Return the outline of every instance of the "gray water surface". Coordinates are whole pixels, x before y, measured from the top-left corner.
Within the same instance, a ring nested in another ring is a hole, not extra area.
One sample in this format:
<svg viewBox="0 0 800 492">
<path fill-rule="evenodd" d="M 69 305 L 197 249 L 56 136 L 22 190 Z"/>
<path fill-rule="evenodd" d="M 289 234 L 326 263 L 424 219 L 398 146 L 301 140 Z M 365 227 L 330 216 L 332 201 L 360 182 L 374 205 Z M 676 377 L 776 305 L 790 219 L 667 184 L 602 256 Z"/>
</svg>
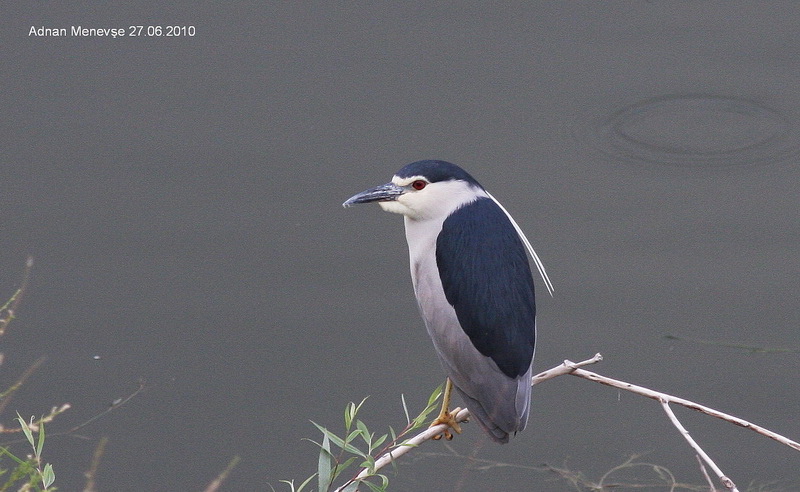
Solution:
<svg viewBox="0 0 800 492">
<path fill-rule="evenodd" d="M 144 392 L 74 435 L 47 438 L 44 459 L 54 464 L 60 491 L 82 490 L 93 449 L 102 436 L 110 438 L 97 475 L 98 491 L 201 491 L 235 454 L 242 458 L 221 490 L 288 490 L 279 479 L 303 480 L 317 468 L 314 421 L 339 431 L 345 403 L 368 397 L 362 416 L 375 432 L 403 426 L 402 393 L 413 412 L 444 378 L 412 298 L 402 220 L 372 207 L 343 210 L 340 203 L 354 193 L 386 181 L 405 163 L 424 158 L 446 159 L 467 169 L 507 207 L 532 241 L 556 286 L 553 299 L 539 283 L 539 336 L 534 367 L 542 369 L 602 352 L 606 359 L 592 370 L 704 403 L 797 439 L 799 435 L 800 161 L 800 6 L 792 2 L 532 2 L 522 5 L 446 4 L 169 3 L 91 6 L 59 1 L 4 5 L 0 33 L 0 161 L 3 167 L 0 195 L 0 293 L 12 294 L 28 254 L 37 262 L 17 318 L 0 341 L 2 388 L 9 386 L 40 355 L 48 358 L 0 417 L 8 427 L 14 414 L 39 415 L 66 401 L 73 405 L 47 431 L 66 430 L 101 412 L 145 381 Z M 575 378 L 563 377 L 535 387 L 529 427 L 506 446 L 493 445 L 471 424 L 450 444 L 454 452 L 488 462 L 433 455 L 448 451 L 439 443 L 427 443 L 390 473 L 391 490 L 576 490 L 555 474 L 485 463 L 563 467 L 595 480 L 633 455 L 668 468 L 681 483 L 704 484 L 693 453 L 655 402 Z M 743 490 L 750 483 L 800 490 L 800 454 L 763 436 L 677 407 L 685 426 Z M 193 37 L 30 37 L 30 27 L 90 27 L 194 25 Z M 645 481 L 654 474 L 638 467 L 616 481 Z M 753 353 L 735 344 L 795 350 L 787 353 Z"/>
</svg>

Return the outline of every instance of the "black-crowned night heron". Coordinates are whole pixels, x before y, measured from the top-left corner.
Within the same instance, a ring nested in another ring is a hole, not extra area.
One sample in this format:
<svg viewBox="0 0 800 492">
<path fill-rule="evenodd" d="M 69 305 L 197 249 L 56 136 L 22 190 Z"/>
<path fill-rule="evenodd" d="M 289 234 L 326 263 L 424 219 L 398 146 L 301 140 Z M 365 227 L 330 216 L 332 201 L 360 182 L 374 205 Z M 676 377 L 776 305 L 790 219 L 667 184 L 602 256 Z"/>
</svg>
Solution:
<svg viewBox="0 0 800 492">
<path fill-rule="evenodd" d="M 362 192 L 343 202 L 345 207 L 359 203 L 378 202 L 384 210 L 403 215 L 409 252 L 412 282 L 422 317 L 448 378 L 442 411 L 433 424 L 445 423 L 459 433 L 459 427 L 447 409 L 451 382 L 464 399 L 472 415 L 496 442 L 507 443 L 510 435 L 525 429 L 529 413 L 532 363 L 536 334 L 534 285 L 526 253 L 527 247 L 551 295 L 552 286 L 539 259 L 517 224 L 500 203 L 469 174 L 454 164 L 435 160 L 424 160 L 407 165 L 398 171 L 389 183 Z"/>
</svg>

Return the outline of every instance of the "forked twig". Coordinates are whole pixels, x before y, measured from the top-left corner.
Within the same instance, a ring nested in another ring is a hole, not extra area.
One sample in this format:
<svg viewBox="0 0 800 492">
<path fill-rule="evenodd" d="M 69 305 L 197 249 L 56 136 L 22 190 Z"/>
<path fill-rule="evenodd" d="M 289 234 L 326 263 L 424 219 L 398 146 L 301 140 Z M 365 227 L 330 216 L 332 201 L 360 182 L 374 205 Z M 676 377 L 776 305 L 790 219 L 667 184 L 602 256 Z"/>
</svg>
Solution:
<svg viewBox="0 0 800 492">
<path fill-rule="evenodd" d="M 738 489 L 732 480 L 728 478 L 704 450 L 697 443 L 678 419 L 670 407 L 668 401 L 662 400 L 660 403 L 673 424 L 685 438 L 692 448 L 694 448 L 698 456 L 710 466 L 726 489 L 732 492 L 738 492 Z M 708 478 L 707 472 L 706 477 Z"/>
<path fill-rule="evenodd" d="M 638 394 L 660 402 L 664 401 L 686 407 L 748 429 L 777 441 L 800 452 L 800 443 L 758 425 L 686 399 L 681 398 L 622 381 L 610 378 L 585 370 L 577 368 L 568 374 L 602 384 Z M 566 360 L 564 364 L 573 364 Z"/>
<path fill-rule="evenodd" d="M 800 451 L 800 443 L 750 422 L 688 400 L 652 390 L 644 387 L 606 377 L 580 368 L 602 361 L 603 357 L 598 353 L 594 357 L 577 363 L 567 360 L 559 365 L 532 377 L 532 385 L 567 374 L 630 392 L 656 400 L 661 404 L 672 422 L 697 452 L 716 473 L 724 487 L 730 491 L 737 491 L 735 484 L 721 471 L 711 459 L 691 437 L 669 407 L 669 403 L 674 403 L 726 421 L 751 430 Z M 375 461 L 375 466 L 370 469 L 364 468 L 353 480 L 336 490 L 340 492 L 346 486 L 365 478 L 435 436 L 442 434 L 446 429 L 446 423 L 429 428 L 406 441 L 396 448 L 389 451 Z M 470 416 L 469 409 L 453 409 L 457 423 L 465 422 Z M 701 470 L 708 476 L 701 462 Z"/>
</svg>

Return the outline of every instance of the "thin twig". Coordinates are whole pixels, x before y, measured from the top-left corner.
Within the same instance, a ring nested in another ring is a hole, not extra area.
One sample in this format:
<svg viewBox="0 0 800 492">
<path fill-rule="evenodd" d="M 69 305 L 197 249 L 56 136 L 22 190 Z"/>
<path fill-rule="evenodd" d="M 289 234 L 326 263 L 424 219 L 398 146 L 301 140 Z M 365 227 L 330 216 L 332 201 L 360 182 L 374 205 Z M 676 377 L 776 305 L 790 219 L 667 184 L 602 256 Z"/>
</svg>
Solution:
<svg viewBox="0 0 800 492">
<path fill-rule="evenodd" d="M 23 274 L 22 280 L 20 286 L 8 302 L 0 310 L 0 337 L 4 335 L 6 329 L 10 322 L 14 319 L 17 306 L 18 306 L 27 288 L 33 263 L 33 256 L 28 256 Z"/>
<path fill-rule="evenodd" d="M 662 400 L 659 402 L 673 424 L 697 453 L 711 468 L 717 476 L 724 487 L 731 492 L 739 492 L 734 482 L 728 478 L 710 457 L 702 448 L 691 436 L 686 428 L 682 424 L 669 406 L 669 402 Z"/>
<path fill-rule="evenodd" d="M 120 398 L 111 403 L 109 407 L 95 415 L 69 429 L 62 431 L 48 433 L 48 438 L 59 436 L 65 436 L 69 435 L 88 440 L 88 438 L 77 434 L 77 431 L 87 426 L 98 419 L 120 408 L 144 390 L 146 386 L 143 380 L 138 381 L 139 386 L 134 391 L 123 398 Z M 21 442 L 25 442 L 25 439 L 18 439 L 0 442 L 0 446 L 5 446 Z M 55 412 L 59 413 L 69 408 L 68 404 L 64 404 L 66 405 L 54 410 Z"/>
<path fill-rule="evenodd" d="M 0 394 L 0 413 L 1 415 L 8 404 L 9 404 L 12 399 L 13 395 L 41 365 L 46 360 L 46 356 L 42 356 L 29 366 L 22 375 L 12 386 Z"/>
<path fill-rule="evenodd" d="M 706 469 L 701 457 L 699 455 L 695 455 L 699 465 L 701 471 L 706 480 L 709 485 L 709 492 L 717 492 L 714 484 Z"/>
<path fill-rule="evenodd" d="M 106 445 L 108 441 L 108 438 L 104 436 L 98 443 L 94 450 L 89 470 L 86 471 L 84 475 L 87 480 L 84 488 L 84 492 L 96 492 L 95 478 L 99 467 L 99 463 L 104 451 Z"/>
<path fill-rule="evenodd" d="M 112 402 L 108 408 L 75 426 L 65 431 L 64 431 L 50 435 L 67 435 L 74 434 L 79 430 L 87 426 L 94 421 L 119 408 L 126 404 L 145 389 L 145 383 L 143 380 L 139 380 L 137 389 L 123 398 L 120 398 Z"/>
<path fill-rule="evenodd" d="M 229 462 L 225 469 L 222 470 L 218 475 L 207 487 L 203 492 L 216 492 L 233 469 L 237 465 L 241 458 L 237 455 L 232 458 Z"/>
<path fill-rule="evenodd" d="M 562 364 L 533 376 L 531 385 L 533 386 L 547 380 L 560 376 L 573 373 L 577 369 L 589 365 L 597 363 L 603 360 L 603 356 L 599 353 L 597 353 L 592 358 L 576 363 L 566 360 Z"/>
</svg>

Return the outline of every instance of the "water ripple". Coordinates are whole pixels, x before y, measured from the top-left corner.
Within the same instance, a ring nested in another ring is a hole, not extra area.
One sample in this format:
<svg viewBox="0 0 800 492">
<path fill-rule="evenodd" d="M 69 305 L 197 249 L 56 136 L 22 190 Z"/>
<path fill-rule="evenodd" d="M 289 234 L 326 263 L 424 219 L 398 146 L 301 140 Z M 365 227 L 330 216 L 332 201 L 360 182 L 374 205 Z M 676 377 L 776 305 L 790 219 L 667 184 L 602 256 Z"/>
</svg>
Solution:
<svg viewBox="0 0 800 492">
<path fill-rule="evenodd" d="M 629 161 L 654 163 L 685 167 L 721 167 L 744 166 L 777 162 L 800 152 L 800 137 L 796 123 L 780 112 L 752 100 L 703 94 L 661 96 L 647 99 L 586 121 L 581 126 L 580 137 L 589 139 L 593 146 L 604 152 Z"/>
</svg>

